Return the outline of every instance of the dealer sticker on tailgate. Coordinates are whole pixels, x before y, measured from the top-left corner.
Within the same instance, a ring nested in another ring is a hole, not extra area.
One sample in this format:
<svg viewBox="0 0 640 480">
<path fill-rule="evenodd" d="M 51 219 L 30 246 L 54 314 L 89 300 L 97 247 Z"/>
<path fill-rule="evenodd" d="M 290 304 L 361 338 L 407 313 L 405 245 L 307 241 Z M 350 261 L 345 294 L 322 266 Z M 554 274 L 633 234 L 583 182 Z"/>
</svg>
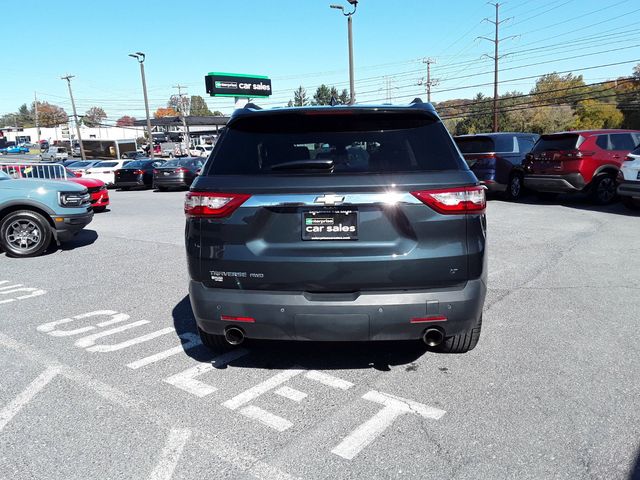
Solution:
<svg viewBox="0 0 640 480">
<path fill-rule="evenodd" d="M 315 210 L 313 211 L 304 211 L 302 217 L 302 240 L 357 240 L 358 236 L 358 212 L 355 210 Z"/>
</svg>

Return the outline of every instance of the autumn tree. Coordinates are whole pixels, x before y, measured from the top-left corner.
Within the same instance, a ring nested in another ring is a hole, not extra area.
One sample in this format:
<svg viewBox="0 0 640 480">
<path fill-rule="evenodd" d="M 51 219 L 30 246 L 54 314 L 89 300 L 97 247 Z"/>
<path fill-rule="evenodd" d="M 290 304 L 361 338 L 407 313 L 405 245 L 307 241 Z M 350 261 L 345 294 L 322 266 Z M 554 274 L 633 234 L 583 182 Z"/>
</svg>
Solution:
<svg viewBox="0 0 640 480">
<path fill-rule="evenodd" d="M 159 107 L 154 114 L 154 118 L 173 117 L 178 116 L 178 113 L 174 108 L 170 107 L 165 108 Z"/>
<path fill-rule="evenodd" d="M 198 95 L 193 95 L 190 99 L 190 115 L 199 116 L 212 116 L 213 114 L 209 109 L 203 97 Z"/>
<path fill-rule="evenodd" d="M 624 120 L 622 112 L 612 103 L 607 103 L 592 99 L 589 99 L 579 102 L 575 111 L 576 117 L 572 126 L 575 129 L 603 129 L 619 128 Z"/>
<path fill-rule="evenodd" d="M 100 107 L 94 106 L 87 110 L 83 119 L 83 123 L 88 127 L 95 127 L 100 126 L 103 120 L 107 118 L 106 112 Z"/>
<path fill-rule="evenodd" d="M 133 117 L 126 115 L 125 115 L 121 117 L 116 121 L 116 126 L 121 127 L 129 126 L 133 126 L 136 119 Z"/>
<path fill-rule="evenodd" d="M 68 115 L 64 109 L 56 105 L 50 104 L 47 102 L 38 102 L 38 122 L 40 127 L 55 127 L 68 122 Z"/>
</svg>

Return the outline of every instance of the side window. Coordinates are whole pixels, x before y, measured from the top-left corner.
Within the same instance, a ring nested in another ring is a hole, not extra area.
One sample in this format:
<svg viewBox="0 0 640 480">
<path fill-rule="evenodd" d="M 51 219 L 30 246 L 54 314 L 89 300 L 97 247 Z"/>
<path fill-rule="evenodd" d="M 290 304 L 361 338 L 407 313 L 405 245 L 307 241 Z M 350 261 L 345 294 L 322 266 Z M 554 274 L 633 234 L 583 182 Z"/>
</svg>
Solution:
<svg viewBox="0 0 640 480">
<path fill-rule="evenodd" d="M 629 151 L 634 149 L 635 143 L 630 133 L 622 133 L 618 134 L 611 134 L 610 137 L 612 148 L 612 150 L 627 150 Z"/>
<path fill-rule="evenodd" d="M 527 153 L 528 152 L 533 148 L 534 142 L 532 138 L 530 137 L 517 137 L 517 139 L 519 146 L 519 151 L 523 153 Z"/>
<path fill-rule="evenodd" d="M 515 135 L 513 138 L 513 143 L 512 150 L 514 153 L 518 153 L 521 151 L 519 147 L 518 139 Z"/>
<path fill-rule="evenodd" d="M 596 142 L 595 142 L 597 146 L 604 150 L 610 150 L 609 143 L 609 135 L 599 135 L 596 140 Z"/>
<path fill-rule="evenodd" d="M 631 135 L 633 139 L 635 146 L 636 147 L 640 146 L 640 133 L 634 132 L 630 134 Z"/>
</svg>

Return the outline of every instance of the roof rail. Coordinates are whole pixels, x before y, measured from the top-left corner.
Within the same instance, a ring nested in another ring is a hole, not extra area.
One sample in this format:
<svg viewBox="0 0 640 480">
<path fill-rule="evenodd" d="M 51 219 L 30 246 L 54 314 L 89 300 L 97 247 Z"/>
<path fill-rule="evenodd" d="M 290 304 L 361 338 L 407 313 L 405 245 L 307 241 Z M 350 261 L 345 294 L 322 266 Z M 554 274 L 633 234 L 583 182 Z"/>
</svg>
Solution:
<svg viewBox="0 0 640 480">
<path fill-rule="evenodd" d="M 251 102 L 249 102 L 242 108 L 248 109 L 261 110 L 262 108 Z"/>
</svg>

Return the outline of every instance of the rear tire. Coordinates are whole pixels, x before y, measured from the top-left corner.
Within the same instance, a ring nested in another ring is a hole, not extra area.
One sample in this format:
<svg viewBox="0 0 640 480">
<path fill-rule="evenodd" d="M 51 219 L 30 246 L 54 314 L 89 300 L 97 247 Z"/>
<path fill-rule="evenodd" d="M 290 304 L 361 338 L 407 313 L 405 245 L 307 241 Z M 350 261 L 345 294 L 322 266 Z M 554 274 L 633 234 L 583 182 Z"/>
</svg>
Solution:
<svg viewBox="0 0 640 480">
<path fill-rule="evenodd" d="M 198 327 L 198 332 L 201 340 L 204 345 L 210 349 L 217 352 L 228 350 L 234 347 L 225 340 L 224 336 L 220 335 L 216 335 L 205 332 Z"/>
<path fill-rule="evenodd" d="M 616 179 L 614 175 L 608 173 L 597 176 L 593 181 L 591 189 L 591 196 L 594 203 L 598 205 L 606 205 L 612 203 L 615 199 L 617 194 L 616 191 Z"/>
<path fill-rule="evenodd" d="M 168 189 L 167 187 L 159 186 L 156 187 L 158 191 L 162 192 L 166 192 Z"/>
<path fill-rule="evenodd" d="M 52 235 L 51 227 L 47 220 L 39 213 L 29 210 L 20 210 L 7 214 L 0 222 L 0 244 L 8 256 L 19 257 L 33 257 L 42 254 L 50 244 Z"/>
<path fill-rule="evenodd" d="M 95 213 L 100 213 L 105 211 L 106 210 L 106 206 L 102 206 L 98 207 L 93 207 L 94 214 Z"/>
<path fill-rule="evenodd" d="M 464 333 L 446 338 L 443 343 L 436 347 L 435 346 L 435 351 L 442 353 L 465 353 L 475 348 L 479 340 L 482 323 L 482 314 L 473 328 Z"/>
<path fill-rule="evenodd" d="M 505 193 L 506 199 L 510 201 L 517 201 L 521 198 L 522 194 L 523 186 L 523 176 L 518 173 L 512 173 L 510 176 Z"/>
</svg>

